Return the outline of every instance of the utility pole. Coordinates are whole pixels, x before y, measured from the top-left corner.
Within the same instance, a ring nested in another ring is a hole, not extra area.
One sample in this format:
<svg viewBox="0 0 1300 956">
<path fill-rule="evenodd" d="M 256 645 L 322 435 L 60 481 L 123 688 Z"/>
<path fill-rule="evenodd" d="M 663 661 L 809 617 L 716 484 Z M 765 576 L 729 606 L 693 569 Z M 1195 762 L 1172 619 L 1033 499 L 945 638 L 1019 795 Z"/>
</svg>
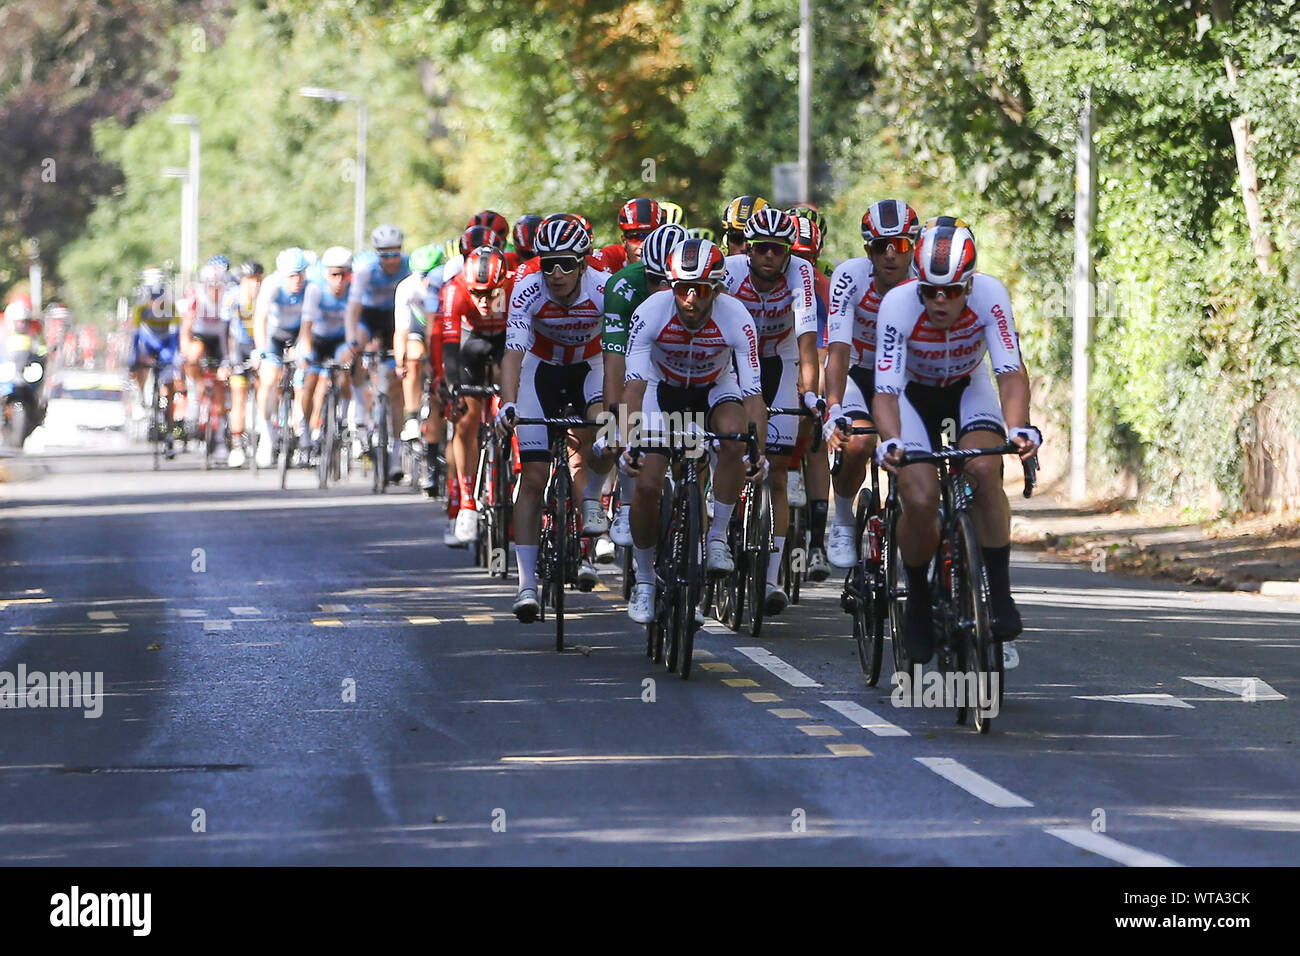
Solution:
<svg viewBox="0 0 1300 956">
<path fill-rule="evenodd" d="M 190 115 L 172 115 L 168 120 L 170 124 L 189 126 L 189 157 L 186 175 L 183 182 L 181 267 L 182 283 L 187 285 L 197 279 L 199 251 L 199 216 L 200 134 L 198 117 Z"/>
<path fill-rule="evenodd" d="M 812 0 L 800 0 L 799 63 L 799 174 L 800 178 L 799 191 L 802 202 L 812 202 L 812 75 L 813 21 Z"/>
<path fill-rule="evenodd" d="M 1088 350 L 1091 339 L 1091 326 L 1095 305 L 1095 293 L 1091 238 L 1096 215 L 1096 169 L 1093 150 L 1091 88 L 1086 86 L 1082 93 L 1076 141 L 1075 243 L 1073 281 L 1073 310 L 1072 389 L 1070 455 L 1070 497 L 1074 504 L 1085 500 L 1088 430 L 1088 385 L 1089 369 Z"/>
</svg>

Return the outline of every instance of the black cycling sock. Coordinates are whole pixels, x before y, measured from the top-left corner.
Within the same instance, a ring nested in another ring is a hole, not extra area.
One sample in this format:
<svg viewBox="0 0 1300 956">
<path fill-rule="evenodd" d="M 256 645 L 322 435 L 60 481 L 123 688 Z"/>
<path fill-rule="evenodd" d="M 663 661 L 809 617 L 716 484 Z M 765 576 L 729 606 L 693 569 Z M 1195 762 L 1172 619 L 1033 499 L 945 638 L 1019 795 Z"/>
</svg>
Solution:
<svg viewBox="0 0 1300 956">
<path fill-rule="evenodd" d="M 918 567 L 913 567 L 904 563 L 904 569 L 907 579 L 909 597 L 915 595 L 928 605 L 930 592 L 930 586 L 928 578 L 928 563 Z"/>
<path fill-rule="evenodd" d="M 1009 564 L 1010 544 L 1000 547 L 990 547 L 982 546 L 981 550 L 987 573 L 991 600 L 1000 603 L 1010 598 Z"/>
<path fill-rule="evenodd" d="M 825 532 L 828 515 L 828 501 L 819 499 L 811 502 L 811 508 L 810 527 L 812 547 L 817 548 L 825 548 Z"/>
</svg>

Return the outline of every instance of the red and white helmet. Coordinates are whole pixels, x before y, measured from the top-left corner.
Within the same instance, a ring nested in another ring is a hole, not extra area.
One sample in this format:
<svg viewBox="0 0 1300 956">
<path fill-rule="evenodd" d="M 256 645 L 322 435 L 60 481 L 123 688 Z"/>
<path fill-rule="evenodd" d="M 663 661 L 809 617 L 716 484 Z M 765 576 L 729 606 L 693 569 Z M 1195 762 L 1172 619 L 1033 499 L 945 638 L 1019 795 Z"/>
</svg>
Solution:
<svg viewBox="0 0 1300 956">
<path fill-rule="evenodd" d="M 592 244 L 590 234 L 577 217 L 566 216 L 562 218 L 558 216 L 550 217 L 539 226 L 534 241 L 534 250 L 539 256 L 558 255 L 572 255 L 583 259 L 591 250 Z"/>
<path fill-rule="evenodd" d="M 499 238 L 498 246 L 504 246 L 510 235 L 509 223 L 501 214 L 491 210 L 485 210 L 474 215 L 468 223 L 466 229 L 476 226 L 488 226 Z"/>
<path fill-rule="evenodd" d="M 869 243 L 874 239 L 882 238 L 905 237 L 916 243 L 921 231 L 921 224 L 918 215 L 914 209 L 904 201 L 896 199 L 880 200 L 870 206 L 861 220 L 861 232 L 864 243 Z"/>
<path fill-rule="evenodd" d="M 630 200 L 621 207 L 618 216 L 618 225 L 622 232 L 637 231 L 647 232 L 656 228 L 665 223 L 665 214 L 658 202 L 652 199 L 639 198 Z"/>
<path fill-rule="evenodd" d="M 966 226 L 939 225 L 922 231 L 915 253 L 915 263 L 917 278 L 921 284 L 940 286 L 968 284 L 976 269 L 976 251 L 973 236 Z"/>
<path fill-rule="evenodd" d="M 489 291 L 504 285 L 509 275 L 509 270 L 504 253 L 492 245 L 483 245 L 473 250 L 466 256 L 463 272 L 464 281 L 471 291 Z"/>
<path fill-rule="evenodd" d="M 668 274 L 670 282 L 686 281 L 691 282 L 707 282 L 717 286 L 724 284 L 726 273 L 725 259 L 720 249 L 712 242 L 702 239 L 687 239 L 674 247 L 669 257 Z"/>
</svg>

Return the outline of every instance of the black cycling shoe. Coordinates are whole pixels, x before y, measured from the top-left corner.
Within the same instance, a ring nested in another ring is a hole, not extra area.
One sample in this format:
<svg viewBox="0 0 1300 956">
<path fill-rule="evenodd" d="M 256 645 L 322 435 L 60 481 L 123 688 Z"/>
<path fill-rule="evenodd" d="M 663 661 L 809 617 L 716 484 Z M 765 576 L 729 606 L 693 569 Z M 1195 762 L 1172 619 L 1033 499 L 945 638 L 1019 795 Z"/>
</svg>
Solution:
<svg viewBox="0 0 1300 956">
<path fill-rule="evenodd" d="M 903 640 L 909 664 L 925 664 L 933 657 L 934 629 L 931 606 L 928 597 L 925 601 L 909 595 L 906 602 L 903 620 Z"/>
<path fill-rule="evenodd" d="M 1014 601 L 1009 594 L 1000 598 L 996 597 L 991 598 L 991 625 L 995 641 L 1008 641 L 1013 640 L 1023 632 L 1022 618 Z"/>
</svg>

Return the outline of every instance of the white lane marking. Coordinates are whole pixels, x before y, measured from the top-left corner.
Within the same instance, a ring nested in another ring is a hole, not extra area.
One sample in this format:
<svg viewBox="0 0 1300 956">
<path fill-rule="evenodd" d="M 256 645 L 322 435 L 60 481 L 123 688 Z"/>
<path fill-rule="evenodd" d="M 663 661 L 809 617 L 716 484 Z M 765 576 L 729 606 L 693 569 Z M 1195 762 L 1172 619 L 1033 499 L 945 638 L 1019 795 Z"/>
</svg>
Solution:
<svg viewBox="0 0 1300 956">
<path fill-rule="evenodd" d="M 112 620 L 116 619 L 116 613 L 110 610 L 102 610 L 100 611 L 91 611 L 87 612 L 88 618 L 92 620 Z"/>
<path fill-rule="evenodd" d="M 706 619 L 703 629 L 711 634 L 722 635 L 731 635 L 735 633 L 729 628 L 713 619 Z"/>
<path fill-rule="evenodd" d="M 206 610 L 200 609 L 181 609 L 177 612 L 181 617 L 190 618 L 198 618 L 205 617 L 207 613 Z"/>
<path fill-rule="evenodd" d="M 1194 709 L 1192 705 L 1181 699 L 1165 693 L 1157 693 L 1155 694 L 1140 694 L 1085 696 L 1075 695 L 1075 699 L 1139 704 L 1189 709 Z"/>
<path fill-rule="evenodd" d="M 229 620 L 207 620 L 203 621 L 203 628 L 205 632 L 228 631 L 232 631 L 232 622 Z"/>
<path fill-rule="evenodd" d="M 996 807 L 1033 807 L 1033 803 L 1002 787 L 991 780 L 968 768 L 953 758 L 943 757 L 917 757 L 913 758 L 929 769 L 987 803 Z"/>
<path fill-rule="evenodd" d="M 799 687 L 821 687 L 822 685 L 779 658 L 763 647 L 736 647 L 735 649 L 792 686 Z"/>
<path fill-rule="evenodd" d="M 1251 701 L 1274 700 L 1283 700 L 1287 698 L 1278 692 L 1266 682 L 1257 677 L 1195 677 L 1185 676 L 1180 679 L 1212 689 L 1223 691 L 1242 699 Z"/>
<path fill-rule="evenodd" d="M 877 715 L 870 710 L 852 701 L 846 700 L 823 700 L 821 703 L 840 713 L 860 726 L 878 736 L 910 736 L 909 732 Z"/>
<path fill-rule="evenodd" d="M 1091 852 L 1127 866 L 1148 867 L 1180 867 L 1184 865 L 1163 856 L 1128 845 L 1103 834 L 1096 833 L 1087 828 L 1044 828 L 1044 832 L 1084 850 Z"/>
<path fill-rule="evenodd" d="M 232 614 L 244 616 L 257 616 L 261 614 L 259 608 L 248 606 L 239 606 L 237 607 L 229 607 L 228 609 Z"/>
<path fill-rule="evenodd" d="M 349 613 L 350 609 L 348 605 L 342 604 L 320 604 L 319 607 L 322 612 L 329 613 Z"/>
</svg>

